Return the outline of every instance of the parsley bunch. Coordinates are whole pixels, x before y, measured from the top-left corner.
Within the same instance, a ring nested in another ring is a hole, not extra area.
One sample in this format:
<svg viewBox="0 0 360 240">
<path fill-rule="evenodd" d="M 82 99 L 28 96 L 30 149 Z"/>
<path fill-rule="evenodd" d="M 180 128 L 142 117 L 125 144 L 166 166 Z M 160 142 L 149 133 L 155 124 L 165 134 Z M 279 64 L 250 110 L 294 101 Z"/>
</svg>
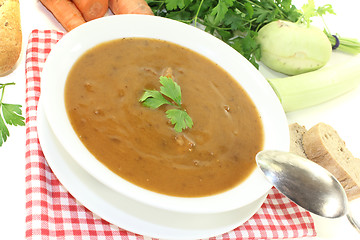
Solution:
<svg viewBox="0 0 360 240">
<path fill-rule="evenodd" d="M 188 127 L 189 128 L 193 127 L 193 122 L 191 118 L 187 113 L 181 106 L 181 90 L 180 86 L 169 77 L 161 76 L 160 79 L 160 83 L 163 85 L 160 87 L 160 91 L 154 90 L 146 90 L 142 96 L 139 100 L 143 105 L 152 109 L 155 109 L 163 105 L 170 105 L 175 107 L 166 111 L 166 115 L 170 120 L 173 125 L 174 123 L 174 128 L 176 132 L 180 132 Z M 170 99 L 171 101 L 167 100 L 164 96 Z"/>
<path fill-rule="evenodd" d="M 12 104 L 8 104 L 3 102 L 3 98 L 5 89 L 6 86 L 11 85 L 15 85 L 15 83 L 7 83 L 5 84 L 0 84 L 1 95 L 0 102 L 0 109 L 1 107 L 0 116 L 0 147 L 6 141 L 10 134 L 6 124 L 17 126 L 23 126 L 25 125 L 24 121 L 24 117 L 21 116 L 22 112 L 21 109 L 21 105 Z"/>
<path fill-rule="evenodd" d="M 257 60 L 260 60 L 261 54 L 259 45 L 255 40 L 258 31 L 263 25 L 276 20 L 286 20 L 295 22 L 300 18 L 301 14 L 291 2 L 291 0 L 147 0 L 147 2 L 152 9 L 155 15 L 173 19 L 189 24 L 193 24 L 198 27 L 203 27 L 205 31 L 219 38 L 239 52 L 254 65 L 258 68 Z"/>
</svg>

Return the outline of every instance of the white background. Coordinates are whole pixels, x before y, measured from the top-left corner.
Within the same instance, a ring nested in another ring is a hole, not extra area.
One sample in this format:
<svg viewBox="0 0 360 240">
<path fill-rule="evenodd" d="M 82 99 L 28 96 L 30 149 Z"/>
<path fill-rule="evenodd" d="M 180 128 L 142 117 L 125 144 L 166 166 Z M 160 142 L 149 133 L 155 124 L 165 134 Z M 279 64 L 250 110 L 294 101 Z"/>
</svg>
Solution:
<svg viewBox="0 0 360 240">
<path fill-rule="evenodd" d="M 0 188 L 2 193 L 0 199 L 0 239 L 24 239 L 25 229 L 25 127 L 9 127 L 10 137 L 0 149 Z M 360 100 L 360 87 L 332 101 L 307 109 L 286 114 L 290 123 L 297 122 L 309 128 L 319 122 L 324 122 L 333 126 L 346 142 L 348 147 L 356 157 L 360 158 L 360 116 L 359 112 Z M 0 78 L 0 83 L 15 82 L 17 85 L 7 87 L 4 98 L 5 102 L 25 105 L 25 51 L 30 32 L 34 29 L 52 29 L 64 31 L 62 27 L 56 20 L 42 5 L 38 0 L 20 0 L 23 37 L 23 50 L 16 69 L 10 74 Z M 330 15 L 326 17 L 326 22 L 332 33 L 338 33 L 342 36 L 360 39 L 359 15 L 360 3 L 356 0 L 344 0 L 340 1 L 330 0 L 317 0 L 316 3 L 320 5 L 331 3 L 337 15 L 335 16 Z M 314 215 L 315 224 L 319 236 L 313 239 L 360 239 L 360 236 L 350 225 L 345 218 L 335 219 L 326 219 Z M 329 64 L 336 64 L 351 56 L 335 53 Z M 350 204 L 360 222 L 360 198 Z M 261 67 L 261 70 L 265 76 L 272 76 L 272 73 Z M 301 6 L 304 1 L 300 0 L 293 0 L 294 5 Z M 26 110 L 23 108 L 24 116 Z"/>
</svg>

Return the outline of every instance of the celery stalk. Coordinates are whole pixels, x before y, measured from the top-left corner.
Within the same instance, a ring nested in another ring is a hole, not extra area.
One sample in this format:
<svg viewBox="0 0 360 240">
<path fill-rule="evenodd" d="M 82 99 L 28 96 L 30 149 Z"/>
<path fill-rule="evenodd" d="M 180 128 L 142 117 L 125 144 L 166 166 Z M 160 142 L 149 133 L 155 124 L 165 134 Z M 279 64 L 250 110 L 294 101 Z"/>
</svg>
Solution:
<svg viewBox="0 0 360 240">
<path fill-rule="evenodd" d="M 276 93 L 281 102 L 285 112 L 293 111 L 322 103 L 339 96 L 357 87 L 360 83 L 360 57 L 355 57 L 350 60 L 334 66 L 327 66 L 318 70 L 289 77 L 281 78 L 268 79 L 268 81 Z"/>
</svg>

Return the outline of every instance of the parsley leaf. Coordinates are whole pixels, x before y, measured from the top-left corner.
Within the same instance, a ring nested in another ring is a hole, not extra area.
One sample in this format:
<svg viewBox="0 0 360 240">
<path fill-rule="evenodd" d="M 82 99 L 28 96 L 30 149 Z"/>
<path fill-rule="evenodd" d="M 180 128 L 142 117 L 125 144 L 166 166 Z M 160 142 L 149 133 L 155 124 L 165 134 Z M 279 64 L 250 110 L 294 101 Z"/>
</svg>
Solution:
<svg viewBox="0 0 360 240">
<path fill-rule="evenodd" d="M 2 146 L 2 145 L 7 139 L 8 136 L 9 138 L 9 133 L 8 129 L 5 124 L 3 119 L 0 115 L 0 146 Z"/>
<path fill-rule="evenodd" d="M 302 21 L 306 23 L 309 28 L 311 21 L 310 19 L 315 16 L 317 16 L 317 14 L 315 6 L 314 0 L 308 0 L 308 3 L 303 5 L 301 9 L 302 9 Z"/>
<path fill-rule="evenodd" d="M 160 91 L 154 90 L 145 90 L 143 95 L 139 100 L 144 106 L 153 109 L 155 109 L 165 104 L 175 107 L 166 111 L 166 115 L 170 120 L 171 123 L 174 124 L 174 131 L 179 132 L 187 128 L 192 128 L 193 122 L 191 118 L 187 113 L 181 106 L 181 90 L 180 86 L 169 77 L 161 76 L 160 79 L 160 83 L 163 85 L 160 87 Z M 172 100 L 173 102 L 168 101 L 164 96 L 165 96 Z"/>
<path fill-rule="evenodd" d="M 21 105 L 14 104 L 10 104 L 2 103 L 2 110 L 6 123 L 11 125 L 18 126 L 23 126 L 24 124 L 24 119 L 21 115 L 22 113 L 21 109 Z"/>
<path fill-rule="evenodd" d="M 191 128 L 192 128 L 193 124 L 193 122 L 189 115 L 188 116 L 187 112 L 181 109 L 171 109 L 166 111 L 166 115 L 170 120 L 172 124 L 176 124 L 174 126 L 174 128 L 176 132 L 180 132 L 188 127 Z"/>
<path fill-rule="evenodd" d="M 140 100 L 138 101 L 143 102 L 143 105 L 150 108 L 155 109 L 159 107 L 164 104 L 171 104 L 170 102 L 166 100 L 160 92 L 155 90 L 146 90 Z"/>
<path fill-rule="evenodd" d="M 161 76 L 160 78 L 160 82 L 163 86 L 160 87 L 160 92 L 171 99 L 179 106 L 181 105 L 181 90 L 180 86 L 176 83 L 170 78 L 169 77 Z"/>
<path fill-rule="evenodd" d="M 180 8 L 180 9 L 184 7 L 185 7 L 186 4 L 185 3 L 186 0 L 166 0 L 166 7 L 170 10 L 174 10 L 178 8 Z"/>
<path fill-rule="evenodd" d="M 316 8 L 314 0 L 308 0 L 308 3 L 304 4 L 302 7 L 300 13 L 301 11 L 302 15 L 299 21 L 305 23 L 309 28 L 309 26 L 311 22 L 311 18 L 314 17 L 318 16 L 321 17 L 327 13 L 334 14 L 335 16 L 335 13 L 331 5 L 329 4 L 323 5 L 325 6 L 320 6 Z"/>
<path fill-rule="evenodd" d="M 326 15 L 324 14 L 329 13 L 331 14 L 336 15 L 336 14 L 333 9 L 331 5 L 329 4 L 327 4 L 323 6 L 319 6 L 316 11 L 317 11 L 318 15 L 321 16 Z"/>
<path fill-rule="evenodd" d="M 25 125 L 24 121 L 24 117 L 21 116 L 22 112 L 21 109 L 21 105 L 3 103 L 3 99 L 5 88 L 5 87 L 9 85 L 13 85 L 16 83 L 8 83 L 4 84 L 0 84 L 0 88 L 2 91 L 0 101 L 0 106 L 1 110 L 0 115 L 0 147 L 5 142 L 10 135 L 9 131 L 6 125 L 7 124 L 17 126 L 23 126 Z"/>
<path fill-rule="evenodd" d="M 218 4 L 212 9 L 211 14 L 213 16 L 215 16 L 214 22 L 216 23 L 214 24 L 219 24 L 225 17 L 226 14 L 229 9 L 233 4 L 234 0 L 219 0 Z"/>
</svg>

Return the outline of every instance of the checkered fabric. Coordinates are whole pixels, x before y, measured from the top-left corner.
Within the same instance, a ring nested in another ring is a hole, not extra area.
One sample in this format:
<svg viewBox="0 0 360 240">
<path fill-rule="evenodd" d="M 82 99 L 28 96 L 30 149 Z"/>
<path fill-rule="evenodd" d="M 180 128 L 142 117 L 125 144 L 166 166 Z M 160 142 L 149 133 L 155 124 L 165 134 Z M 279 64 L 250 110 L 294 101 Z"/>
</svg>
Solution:
<svg viewBox="0 0 360 240">
<path fill-rule="evenodd" d="M 36 123 L 37 109 L 40 93 L 40 75 L 44 63 L 52 47 L 63 37 L 64 33 L 52 30 L 33 30 L 29 38 L 26 55 L 26 157 L 26 239 L 32 240 L 39 239 L 117 239 L 125 240 L 132 239 L 147 239 L 147 238 L 124 230 L 111 224 L 95 215 L 70 195 L 57 179 L 48 165 L 39 143 Z M 313 219 L 309 213 L 300 208 L 289 200 L 283 195 L 273 188 L 263 204 L 256 214 L 244 224 L 231 231 L 220 236 L 215 236 L 209 239 L 277 239 L 310 237 L 316 235 Z"/>
</svg>

